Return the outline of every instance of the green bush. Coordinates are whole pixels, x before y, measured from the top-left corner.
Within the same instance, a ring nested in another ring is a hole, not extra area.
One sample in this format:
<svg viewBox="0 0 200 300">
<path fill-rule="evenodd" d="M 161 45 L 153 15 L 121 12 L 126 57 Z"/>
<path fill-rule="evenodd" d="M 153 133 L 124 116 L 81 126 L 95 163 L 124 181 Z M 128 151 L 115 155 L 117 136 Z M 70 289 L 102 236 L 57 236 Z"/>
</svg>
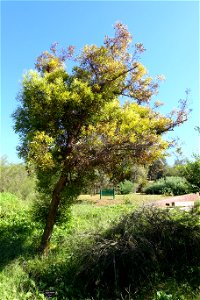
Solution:
<svg viewBox="0 0 200 300">
<path fill-rule="evenodd" d="M 136 191 L 136 184 L 135 184 L 132 182 L 128 180 L 124 180 L 123 182 L 120 182 L 119 186 L 121 194 L 126 195 L 124 194 L 129 194 Z"/>
<path fill-rule="evenodd" d="M 200 155 L 194 155 L 194 161 L 188 161 L 186 165 L 184 167 L 183 165 L 182 171 L 183 175 L 192 186 L 193 191 L 195 192 L 199 192 L 200 190 Z"/>
<path fill-rule="evenodd" d="M 190 185 L 185 178 L 181 177 L 165 177 L 167 178 L 162 178 L 154 182 L 147 185 L 144 189 L 144 193 L 149 194 L 156 194 L 175 195 L 181 195 L 189 193 L 191 191 L 191 187 Z"/>
<path fill-rule="evenodd" d="M 196 213 L 200 215 L 200 199 L 194 203 L 194 209 L 193 209 Z"/>
</svg>

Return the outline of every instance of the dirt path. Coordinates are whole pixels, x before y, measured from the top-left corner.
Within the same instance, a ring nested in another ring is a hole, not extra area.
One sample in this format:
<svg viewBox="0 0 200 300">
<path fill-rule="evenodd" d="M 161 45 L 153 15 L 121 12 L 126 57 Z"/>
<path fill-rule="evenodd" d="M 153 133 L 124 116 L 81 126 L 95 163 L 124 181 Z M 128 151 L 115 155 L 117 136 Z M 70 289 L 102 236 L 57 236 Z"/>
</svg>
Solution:
<svg viewBox="0 0 200 300">
<path fill-rule="evenodd" d="M 193 202 L 193 203 L 199 199 L 199 193 L 194 193 L 196 194 L 189 194 L 177 196 L 172 197 L 163 199 L 153 202 L 152 202 L 148 204 L 159 206 L 161 207 L 166 206 L 174 206 L 175 203 L 180 203 L 179 207 L 180 205 L 181 207 L 181 202 L 184 202 L 186 204 L 188 202 L 188 207 L 190 203 L 189 202 Z"/>
</svg>

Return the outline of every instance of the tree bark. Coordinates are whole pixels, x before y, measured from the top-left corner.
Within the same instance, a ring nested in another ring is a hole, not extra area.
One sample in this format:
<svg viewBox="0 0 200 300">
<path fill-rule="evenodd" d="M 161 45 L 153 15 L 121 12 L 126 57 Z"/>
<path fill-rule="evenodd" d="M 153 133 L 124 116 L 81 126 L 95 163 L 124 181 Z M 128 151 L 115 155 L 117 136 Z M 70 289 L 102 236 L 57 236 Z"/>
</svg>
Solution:
<svg viewBox="0 0 200 300">
<path fill-rule="evenodd" d="M 63 190 L 67 182 L 67 176 L 61 175 L 61 176 L 57 183 L 55 187 L 52 195 L 52 199 L 50 204 L 49 211 L 46 223 L 39 248 L 39 251 L 44 254 L 45 253 L 47 252 L 49 243 L 50 241 L 53 230 L 54 224 L 55 224 L 56 216 L 61 198 L 61 193 Z"/>
</svg>

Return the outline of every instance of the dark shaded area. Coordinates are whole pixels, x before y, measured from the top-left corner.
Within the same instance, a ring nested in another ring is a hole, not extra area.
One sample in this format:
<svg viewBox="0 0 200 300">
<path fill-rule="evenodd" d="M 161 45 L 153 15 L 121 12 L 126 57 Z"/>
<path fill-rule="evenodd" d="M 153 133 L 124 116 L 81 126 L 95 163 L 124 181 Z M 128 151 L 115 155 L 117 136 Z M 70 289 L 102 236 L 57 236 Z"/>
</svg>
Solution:
<svg viewBox="0 0 200 300">
<path fill-rule="evenodd" d="M 21 222 L 16 222 L 15 224 L 14 220 L 11 224 L 8 224 L 0 225 L 0 271 L 8 264 L 15 259 L 22 255 L 24 256 L 29 255 L 34 252 L 33 245 L 28 245 L 27 246 L 26 241 L 29 237 L 30 236 L 32 231 L 31 224 L 26 222 L 27 221 Z"/>
<path fill-rule="evenodd" d="M 87 297 L 94 297 L 94 299 L 117 299 L 120 295 L 126 299 L 130 295 L 134 295 L 134 299 L 144 296 L 144 299 L 150 299 L 147 295 L 154 291 L 157 286 L 168 279 L 173 278 L 179 283 L 186 282 L 194 290 L 198 288 L 200 284 L 200 233 L 199 214 L 180 212 L 175 215 L 167 210 L 150 209 L 146 208 L 136 212 L 128 217 L 123 219 L 116 227 L 112 229 L 102 238 L 98 240 L 95 246 L 83 255 L 81 263 L 73 281 L 72 294 L 75 299 Z M 79 294 L 77 294 L 77 286 Z"/>
</svg>

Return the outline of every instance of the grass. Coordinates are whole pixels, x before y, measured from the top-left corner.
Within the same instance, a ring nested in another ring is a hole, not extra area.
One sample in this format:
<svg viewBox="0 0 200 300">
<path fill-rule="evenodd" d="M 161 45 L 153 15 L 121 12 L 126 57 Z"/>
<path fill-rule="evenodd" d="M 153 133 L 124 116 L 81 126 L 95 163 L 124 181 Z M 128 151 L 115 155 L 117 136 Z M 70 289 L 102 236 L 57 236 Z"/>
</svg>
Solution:
<svg viewBox="0 0 200 300">
<path fill-rule="evenodd" d="M 72 295 L 71 287 L 72 275 L 80 271 L 83 253 L 87 253 L 88 249 L 93 250 L 95 249 L 98 239 L 105 235 L 109 228 L 117 226 L 121 218 L 125 218 L 137 208 L 145 203 L 157 200 L 164 197 L 159 196 L 134 194 L 123 196 L 116 196 L 116 201 L 105 197 L 100 201 L 98 196 L 80 196 L 79 200 L 72 207 L 72 217 L 70 223 L 56 226 L 53 235 L 49 255 L 45 257 L 39 257 L 36 252 L 42 230 L 38 224 L 34 223 L 31 218 L 30 211 L 31 202 L 26 202 L 8 193 L 2 193 L 0 199 L 0 299 L 5 300 L 29 300 L 52 299 L 62 300 L 71 298 L 66 298 L 66 295 Z M 169 295 L 169 286 L 173 292 L 177 291 L 177 286 L 176 282 L 172 281 L 158 286 L 158 291 L 164 291 Z M 151 299 L 158 299 L 163 300 L 172 298 L 161 298 L 155 294 Z M 188 300 L 182 297 L 172 299 L 175 300 Z M 72 300 L 79 300 L 84 298 L 77 297 Z M 192 299 L 199 300 L 198 296 L 194 296 L 197 297 Z M 179 295 L 183 293 L 181 289 Z"/>
<path fill-rule="evenodd" d="M 135 194 L 120 195 L 116 195 L 114 200 L 113 201 L 112 197 L 107 197 L 103 196 L 101 200 L 99 195 L 81 195 L 78 200 L 82 203 L 94 204 L 100 206 L 108 205 L 125 204 L 131 204 L 135 207 L 137 207 L 147 203 L 149 203 L 165 198 L 165 196 L 161 195 L 149 195 L 141 194 L 133 193 Z"/>
<path fill-rule="evenodd" d="M 53 274 L 52 271 L 56 269 L 55 274 L 60 272 L 60 266 L 70 260 L 73 256 L 73 252 L 77 251 L 82 243 L 86 245 L 94 239 L 94 235 L 100 234 L 119 219 L 120 215 L 125 214 L 132 210 L 135 206 L 127 205 L 99 206 L 92 203 L 90 197 L 86 198 L 90 201 L 82 201 L 72 206 L 72 218 L 70 222 L 59 227 L 55 226 L 50 249 L 49 256 L 41 258 L 36 255 L 36 249 L 39 242 L 39 237 L 41 234 L 41 229 L 37 224 L 32 222 L 29 211 L 31 206 L 31 202 L 24 201 L 9 193 L 2 193 L 0 199 L 0 295 L 0 299 L 4 300 L 42 299 L 42 294 L 38 291 L 48 289 L 50 282 L 44 279 L 37 282 L 36 278 L 42 274 Z M 47 275 L 49 279 L 53 276 Z"/>
</svg>

